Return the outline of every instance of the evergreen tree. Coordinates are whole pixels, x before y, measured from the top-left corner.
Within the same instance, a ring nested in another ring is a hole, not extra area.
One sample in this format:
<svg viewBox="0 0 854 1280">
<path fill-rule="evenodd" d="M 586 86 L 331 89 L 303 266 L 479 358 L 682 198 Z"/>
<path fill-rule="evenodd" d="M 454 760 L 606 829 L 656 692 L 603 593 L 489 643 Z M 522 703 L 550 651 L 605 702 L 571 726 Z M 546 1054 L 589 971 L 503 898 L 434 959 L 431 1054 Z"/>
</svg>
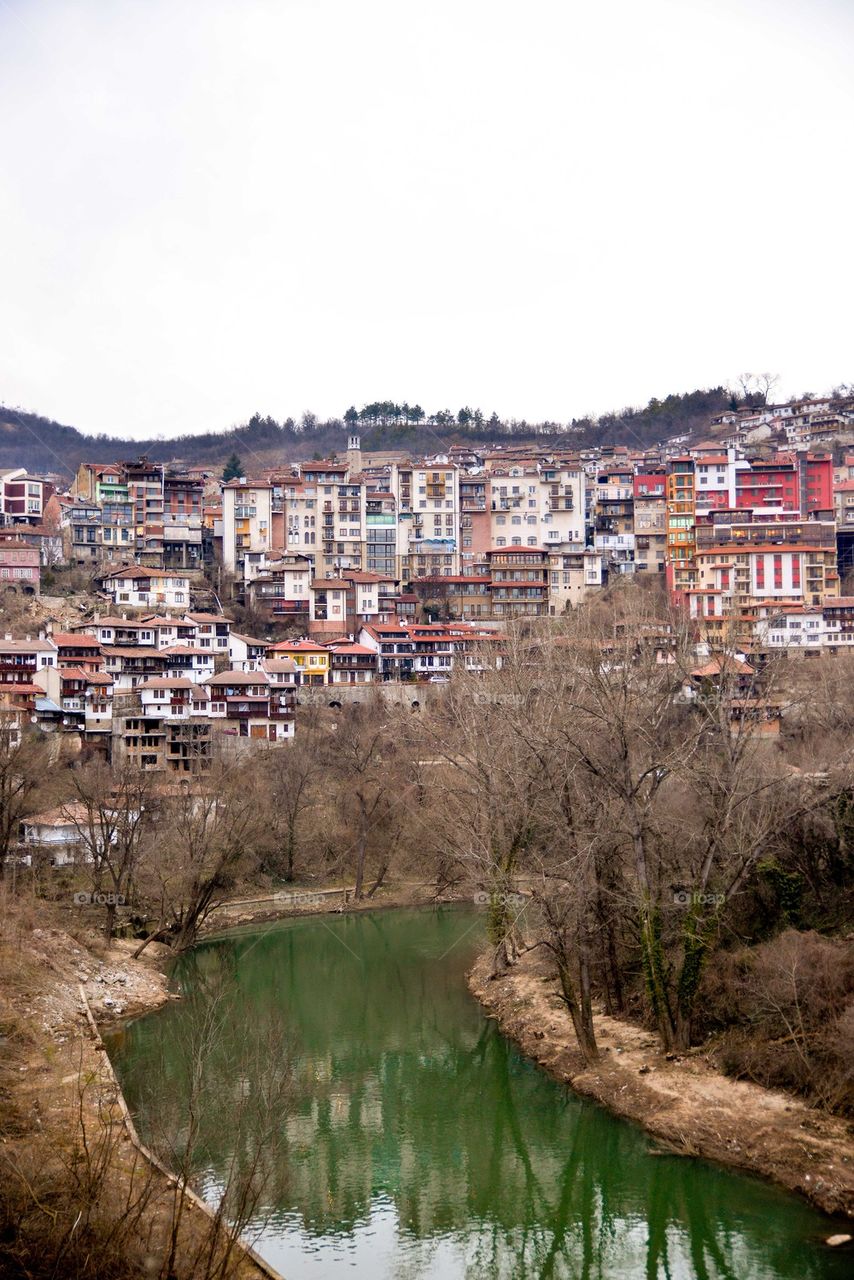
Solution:
<svg viewBox="0 0 854 1280">
<path fill-rule="evenodd" d="M 233 451 L 226 464 L 222 474 L 222 480 L 225 482 L 240 478 L 243 474 L 241 461 L 239 455 Z"/>
</svg>

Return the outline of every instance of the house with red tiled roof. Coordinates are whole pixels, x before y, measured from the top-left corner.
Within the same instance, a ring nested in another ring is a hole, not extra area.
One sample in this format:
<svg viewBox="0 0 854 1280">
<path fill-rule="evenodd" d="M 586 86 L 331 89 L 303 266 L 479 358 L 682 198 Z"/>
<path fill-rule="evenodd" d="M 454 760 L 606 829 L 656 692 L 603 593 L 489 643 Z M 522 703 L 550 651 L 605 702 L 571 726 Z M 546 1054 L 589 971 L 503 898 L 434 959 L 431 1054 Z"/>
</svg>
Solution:
<svg viewBox="0 0 854 1280">
<path fill-rule="evenodd" d="M 371 683 L 376 679 L 377 673 L 378 654 L 374 648 L 349 640 L 343 639 L 329 643 L 326 647 L 330 655 L 330 673 L 329 682 L 334 685 Z"/>
<path fill-rule="evenodd" d="M 53 631 L 50 636 L 57 648 L 58 656 L 56 665 L 60 668 L 75 667 L 90 671 L 102 671 L 105 667 L 101 643 L 93 635 Z"/>
<path fill-rule="evenodd" d="M 294 641 L 282 641 L 270 645 L 267 651 L 268 658 L 291 658 L 298 669 L 298 683 L 302 685 L 323 685 L 328 683 L 330 664 L 330 653 L 324 646 L 308 639 Z"/>
</svg>

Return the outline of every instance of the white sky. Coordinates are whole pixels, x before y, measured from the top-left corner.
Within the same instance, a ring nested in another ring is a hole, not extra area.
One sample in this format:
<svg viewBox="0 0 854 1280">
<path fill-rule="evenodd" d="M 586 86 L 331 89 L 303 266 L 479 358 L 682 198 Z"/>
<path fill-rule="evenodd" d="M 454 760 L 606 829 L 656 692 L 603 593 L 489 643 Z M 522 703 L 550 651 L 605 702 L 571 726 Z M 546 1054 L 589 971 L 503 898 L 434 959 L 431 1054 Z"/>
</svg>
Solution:
<svg viewBox="0 0 854 1280">
<path fill-rule="evenodd" d="M 427 410 L 471 404 L 508 416 L 564 419 L 733 379 L 743 369 L 776 371 L 789 395 L 854 380 L 854 162 L 854 0 L 384 0 L 0 0 L 0 399 L 90 430 L 142 435 L 228 427 L 258 410 L 282 418 L 310 409 L 325 417 L 378 397 L 420 402 Z"/>
</svg>

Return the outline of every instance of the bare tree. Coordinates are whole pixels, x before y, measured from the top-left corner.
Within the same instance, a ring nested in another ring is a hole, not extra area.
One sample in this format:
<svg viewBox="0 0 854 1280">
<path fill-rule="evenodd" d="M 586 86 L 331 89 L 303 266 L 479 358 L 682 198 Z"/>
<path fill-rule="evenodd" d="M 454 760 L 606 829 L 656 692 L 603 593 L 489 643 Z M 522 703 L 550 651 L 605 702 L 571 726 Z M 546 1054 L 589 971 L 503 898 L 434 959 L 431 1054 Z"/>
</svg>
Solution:
<svg viewBox="0 0 854 1280">
<path fill-rule="evenodd" d="M 30 733 L 6 719 L 0 719 L 0 880 L 4 874 L 6 861 L 18 840 L 20 825 L 25 818 L 36 811 L 43 791 L 49 762 L 49 747 L 41 736 Z"/>
<path fill-rule="evenodd" d="M 365 706 L 358 704 L 342 709 L 325 744 L 325 758 L 338 787 L 338 799 L 346 825 L 354 834 L 350 848 L 354 855 L 355 899 L 363 898 L 369 856 L 375 853 L 378 866 L 371 894 L 375 893 L 385 876 L 401 831 L 402 807 L 407 781 L 401 770 L 401 739 L 397 731 L 398 718 L 379 701 Z"/>
<path fill-rule="evenodd" d="M 179 950 L 191 946 L 207 916 L 226 898 L 240 877 L 255 867 L 266 820 L 254 762 L 247 762 L 234 766 L 217 765 L 202 779 L 177 783 L 162 799 L 158 814 L 159 838 L 151 850 L 145 870 L 145 891 L 160 920 L 154 933 L 140 946 L 137 955 L 149 941 L 164 939 Z"/>
<path fill-rule="evenodd" d="M 79 842 L 92 868 L 94 888 L 98 894 L 106 893 L 104 936 L 108 943 L 114 932 L 117 906 L 131 895 L 134 879 L 152 824 L 152 777 L 131 764 L 115 770 L 101 761 L 72 772 L 72 783 L 76 802 L 66 806 L 66 812 L 75 826 Z"/>
<path fill-rule="evenodd" d="M 300 725 L 299 741 L 285 746 L 272 748 L 257 759 L 268 823 L 266 847 L 262 853 L 262 868 L 289 881 L 293 881 L 304 828 L 309 815 L 319 802 L 318 794 L 320 731 L 313 719 L 313 708 L 309 708 Z"/>
</svg>

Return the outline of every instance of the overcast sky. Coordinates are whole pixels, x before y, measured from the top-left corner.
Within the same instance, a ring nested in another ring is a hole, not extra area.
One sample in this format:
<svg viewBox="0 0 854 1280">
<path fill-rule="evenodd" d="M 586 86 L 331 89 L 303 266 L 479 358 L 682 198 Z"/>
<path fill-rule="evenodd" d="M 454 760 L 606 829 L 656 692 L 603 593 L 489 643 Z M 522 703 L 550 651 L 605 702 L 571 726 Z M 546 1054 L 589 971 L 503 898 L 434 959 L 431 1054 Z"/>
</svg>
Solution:
<svg viewBox="0 0 854 1280">
<path fill-rule="evenodd" d="M 0 400 L 94 431 L 142 435 L 228 427 L 253 413 L 341 415 L 349 404 L 385 397 L 454 409 L 465 403 L 508 416 L 561 420 L 733 379 L 743 369 L 778 371 L 785 394 L 854 381 L 854 162 L 854 0 L 428 0 L 134 0 L 0 0 Z"/>
</svg>

